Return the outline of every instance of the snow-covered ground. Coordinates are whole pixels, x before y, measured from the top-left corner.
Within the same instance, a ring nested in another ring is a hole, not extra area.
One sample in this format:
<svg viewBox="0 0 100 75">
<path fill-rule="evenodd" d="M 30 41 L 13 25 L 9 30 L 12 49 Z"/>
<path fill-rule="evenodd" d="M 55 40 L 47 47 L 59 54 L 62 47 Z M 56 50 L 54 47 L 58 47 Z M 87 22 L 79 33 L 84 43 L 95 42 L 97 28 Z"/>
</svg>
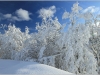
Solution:
<svg viewBox="0 0 100 75">
<path fill-rule="evenodd" d="M 42 64 L 40 64 L 36 62 L 28 62 L 22 61 L 8 60 L 0 59 L 0 74 L 26 74 L 41 75 L 49 75 L 47 74 L 54 75 L 76 75 L 71 73 L 70 73 L 56 68 Z"/>
</svg>

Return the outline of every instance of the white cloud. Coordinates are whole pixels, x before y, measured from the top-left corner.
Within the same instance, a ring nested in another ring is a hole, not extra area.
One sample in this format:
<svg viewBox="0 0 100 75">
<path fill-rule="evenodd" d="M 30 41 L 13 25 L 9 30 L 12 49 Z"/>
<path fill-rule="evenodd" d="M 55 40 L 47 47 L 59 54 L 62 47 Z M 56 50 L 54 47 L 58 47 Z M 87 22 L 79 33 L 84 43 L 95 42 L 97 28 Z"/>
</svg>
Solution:
<svg viewBox="0 0 100 75">
<path fill-rule="evenodd" d="M 89 6 L 91 7 L 87 7 L 87 8 L 83 10 L 83 13 L 89 12 L 94 13 L 100 11 L 100 8 L 95 6 Z"/>
<path fill-rule="evenodd" d="M 21 8 L 17 10 L 15 11 L 17 12 L 15 12 L 18 17 L 19 21 L 25 20 L 28 21 L 32 18 L 29 17 L 30 13 L 28 11 Z M 16 18 L 16 20 L 17 20 L 17 19 Z"/>
<path fill-rule="evenodd" d="M 10 21 L 15 21 L 13 22 L 18 21 L 27 21 L 31 20 L 30 15 L 32 14 L 28 12 L 28 11 L 21 8 L 19 9 L 14 12 L 16 14 L 4 14 L 0 13 L 0 20 L 6 20 L 6 19 Z"/>
<path fill-rule="evenodd" d="M 13 16 L 10 14 L 6 14 L 5 13 L 4 18 L 11 18 Z"/>
<path fill-rule="evenodd" d="M 48 8 L 43 8 L 38 11 L 39 15 L 39 17 L 40 17 L 44 19 L 51 17 L 53 17 L 55 12 L 56 12 L 56 7 L 54 6 L 52 6 Z"/>
</svg>

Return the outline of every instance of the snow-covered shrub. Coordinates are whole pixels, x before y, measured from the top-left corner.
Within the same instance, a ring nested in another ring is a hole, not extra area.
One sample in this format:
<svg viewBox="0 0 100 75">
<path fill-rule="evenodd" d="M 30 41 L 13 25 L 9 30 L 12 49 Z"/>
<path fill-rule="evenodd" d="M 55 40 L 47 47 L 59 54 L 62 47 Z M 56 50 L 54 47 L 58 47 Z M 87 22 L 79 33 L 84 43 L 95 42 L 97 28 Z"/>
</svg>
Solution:
<svg viewBox="0 0 100 75">
<path fill-rule="evenodd" d="M 5 31 L 5 34 L 2 34 L 2 37 L 0 37 L 0 42 L 1 40 L 2 45 L 0 46 L 3 53 L 1 58 L 7 58 L 11 59 L 12 57 L 12 51 L 14 50 L 19 51 L 22 47 L 23 38 L 22 37 L 23 35 L 19 28 L 16 28 L 15 25 L 11 26 L 10 24 L 8 27 L 8 30 Z"/>
<path fill-rule="evenodd" d="M 25 43 L 26 45 L 25 41 L 30 38 L 30 35 L 28 33 L 28 29 L 26 26 L 26 30 L 24 34 L 24 32 L 20 32 L 22 31 L 18 28 L 14 26 L 16 25 L 10 25 L 12 24 L 8 25 L 8 29 L 6 30 L 4 34 L 1 34 L 0 41 L 2 44 L 0 46 L 1 49 L 0 50 L 2 54 L 1 58 L 12 59 L 17 59 L 18 60 L 22 58 L 23 57 L 21 57 L 24 53 L 25 54 L 24 52 L 28 51 L 25 49 Z M 21 53 L 21 56 L 20 55 Z"/>
</svg>

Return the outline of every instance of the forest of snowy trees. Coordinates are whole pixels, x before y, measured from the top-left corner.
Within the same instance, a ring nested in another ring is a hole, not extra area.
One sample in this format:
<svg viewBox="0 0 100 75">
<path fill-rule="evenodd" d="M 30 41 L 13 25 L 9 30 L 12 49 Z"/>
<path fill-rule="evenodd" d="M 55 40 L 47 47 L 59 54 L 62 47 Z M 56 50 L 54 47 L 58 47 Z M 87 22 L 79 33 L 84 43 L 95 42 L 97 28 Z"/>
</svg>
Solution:
<svg viewBox="0 0 100 75">
<path fill-rule="evenodd" d="M 46 13 L 41 12 L 41 9 L 40 11 L 42 14 L 39 13 L 39 16 L 42 20 L 41 24 L 37 22 L 36 24 L 36 28 L 37 32 L 29 33 L 29 28 L 27 27 L 25 28 L 25 32 L 22 32 L 20 28 L 15 27 L 15 25 L 13 25 L 9 24 L 7 30 L 4 31 L 6 32 L 2 34 L 1 32 L 0 37 L 0 58 L 4 59 L 8 59 L 26 61 L 35 61 L 40 63 L 49 65 L 66 71 L 77 74 L 81 73 L 82 74 L 98 74 L 100 71 L 100 23 L 100 16 L 99 14 L 95 15 L 93 13 L 89 12 L 82 13 L 82 9 L 83 11 L 82 7 L 80 7 L 78 2 L 74 3 L 71 9 L 73 11 L 69 12 L 65 11 L 63 14 L 62 19 L 64 19 L 68 20 L 68 23 L 67 23 L 69 26 L 67 30 L 63 32 L 63 30 L 65 27 L 65 26 L 60 24 L 57 17 L 54 17 L 54 15 L 50 16 Z M 54 10 L 56 6 L 52 6 L 48 9 L 53 10 Z M 82 21 L 79 20 L 82 19 Z M 43 10 L 45 10 L 44 8 Z"/>
</svg>

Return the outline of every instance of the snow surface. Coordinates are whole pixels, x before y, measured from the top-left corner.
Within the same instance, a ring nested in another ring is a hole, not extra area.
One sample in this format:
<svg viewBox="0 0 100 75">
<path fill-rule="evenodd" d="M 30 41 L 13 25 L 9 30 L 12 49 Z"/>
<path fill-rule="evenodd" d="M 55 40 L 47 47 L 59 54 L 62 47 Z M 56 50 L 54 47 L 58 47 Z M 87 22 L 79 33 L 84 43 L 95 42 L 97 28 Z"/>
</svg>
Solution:
<svg viewBox="0 0 100 75">
<path fill-rule="evenodd" d="M 0 59 L 0 74 L 26 74 L 41 75 L 49 75 L 47 74 L 54 75 L 76 75 L 71 73 L 55 68 L 47 65 L 36 63 L 38 62 L 27 62 L 23 61 L 9 60 Z"/>
</svg>

